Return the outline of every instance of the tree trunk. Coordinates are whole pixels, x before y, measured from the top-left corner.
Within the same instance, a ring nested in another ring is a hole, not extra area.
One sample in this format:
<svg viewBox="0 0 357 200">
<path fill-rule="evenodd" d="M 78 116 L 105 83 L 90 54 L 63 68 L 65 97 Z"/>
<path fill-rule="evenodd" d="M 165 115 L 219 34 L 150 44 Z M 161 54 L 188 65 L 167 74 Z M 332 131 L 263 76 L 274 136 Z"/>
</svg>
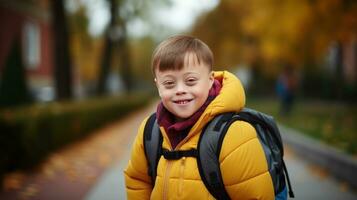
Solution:
<svg viewBox="0 0 357 200">
<path fill-rule="evenodd" d="M 336 93 L 336 97 L 338 100 L 342 100 L 344 83 L 345 83 L 343 75 L 343 48 L 342 43 L 341 41 L 337 41 L 336 48 L 336 55 L 334 63 L 335 71 L 335 81 L 334 85 Z"/>
<path fill-rule="evenodd" d="M 53 17 L 53 22 L 54 46 L 54 58 L 55 56 L 54 71 L 56 94 L 58 100 L 68 99 L 72 98 L 72 79 L 71 62 L 69 50 L 69 38 L 67 22 L 65 14 L 64 5 L 64 0 L 52 0 L 51 2 Z"/>
<path fill-rule="evenodd" d="M 110 40 L 109 36 L 106 36 L 105 41 L 104 47 L 101 58 L 101 64 L 99 78 L 97 86 L 97 95 L 104 95 L 106 92 L 106 82 L 108 75 L 111 63 L 112 57 L 112 50 L 113 45 L 111 41 Z"/>
<path fill-rule="evenodd" d="M 132 70 L 132 65 L 130 55 L 130 50 L 125 29 L 124 28 L 123 34 L 120 41 L 120 50 L 121 70 L 121 76 L 124 83 L 124 88 L 126 93 L 130 93 L 131 92 L 133 88 Z"/>
<path fill-rule="evenodd" d="M 111 16 L 109 25 L 106 31 L 105 37 L 105 41 L 102 53 L 101 60 L 100 70 L 98 83 L 97 86 L 97 95 L 103 95 L 107 92 L 106 89 L 106 82 L 111 66 L 112 57 L 113 51 L 113 41 L 112 37 L 113 31 L 115 28 L 116 22 L 116 18 L 118 9 L 117 5 L 116 0 L 108 0 L 110 6 L 110 10 Z"/>
</svg>

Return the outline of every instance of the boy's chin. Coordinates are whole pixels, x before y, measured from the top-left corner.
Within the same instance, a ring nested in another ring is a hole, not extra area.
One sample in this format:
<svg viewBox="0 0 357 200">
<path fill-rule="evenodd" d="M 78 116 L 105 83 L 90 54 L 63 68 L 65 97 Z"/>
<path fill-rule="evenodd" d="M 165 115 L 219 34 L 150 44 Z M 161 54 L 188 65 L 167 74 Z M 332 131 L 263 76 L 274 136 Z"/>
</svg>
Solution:
<svg viewBox="0 0 357 200">
<path fill-rule="evenodd" d="M 178 121 L 184 121 L 191 117 L 193 115 L 191 114 L 176 114 L 175 117 L 176 115 L 175 120 Z"/>
</svg>

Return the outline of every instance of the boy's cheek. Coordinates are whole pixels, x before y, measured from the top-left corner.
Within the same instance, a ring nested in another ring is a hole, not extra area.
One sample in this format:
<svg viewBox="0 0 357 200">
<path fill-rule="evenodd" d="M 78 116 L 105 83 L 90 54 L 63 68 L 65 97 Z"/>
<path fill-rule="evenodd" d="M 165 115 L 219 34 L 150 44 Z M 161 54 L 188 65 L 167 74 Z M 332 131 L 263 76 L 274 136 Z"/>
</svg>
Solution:
<svg viewBox="0 0 357 200">
<path fill-rule="evenodd" d="M 166 100 L 170 99 L 170 94 L 167 92 L 161 90 L 161 92 L 159 89 L 159 95 L 162 100 Z"/>
<path fill-rule="evenodd" d="M 161 92 L 159 88 L 157 88 L 158 90 L 158 94 L 161 98 Z"/>
<path fill-rule="evenodd" d="M 167 96 L 168 94 L 167 95 L 167 90 L 166 90 L 163 88 L 159 86 L 157 86 L 158 93 L 160 97 Z"/>
</svg>

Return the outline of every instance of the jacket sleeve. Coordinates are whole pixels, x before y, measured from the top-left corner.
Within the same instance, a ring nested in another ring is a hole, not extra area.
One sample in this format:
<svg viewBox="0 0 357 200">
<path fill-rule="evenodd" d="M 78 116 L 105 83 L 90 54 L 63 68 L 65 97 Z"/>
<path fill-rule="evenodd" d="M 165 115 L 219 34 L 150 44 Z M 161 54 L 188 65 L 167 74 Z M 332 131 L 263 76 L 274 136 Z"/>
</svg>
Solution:
<svg viewBox="0 0 357 200">
<path fill-rule="evenodd" d="M 139 130 L 132 147 L 131 157 L 125 170 L 124 171 L 127 196 L 128 200 L 141 200 L 150 199 L 152 189 L 151 180 L 147 173 L 148 169 L 146 157 L 144 152 L 143 143 L 143 137 L 144 127 L 147 120 L 146 118 L 140 126 Z"/>
<path fill-rule="evenodd" d="M 267 162 L 262 145 L 261 145 L 254 127 L 246 122 L 240 121 L 236 121 L 229 128 L 223 142 L 219 159 L 220 159 L 220 164 L 223 181 L 227 191 L 231 199 L 274 199 L 274 190 L 272 180 L 268 170 Z"/>
</svg>

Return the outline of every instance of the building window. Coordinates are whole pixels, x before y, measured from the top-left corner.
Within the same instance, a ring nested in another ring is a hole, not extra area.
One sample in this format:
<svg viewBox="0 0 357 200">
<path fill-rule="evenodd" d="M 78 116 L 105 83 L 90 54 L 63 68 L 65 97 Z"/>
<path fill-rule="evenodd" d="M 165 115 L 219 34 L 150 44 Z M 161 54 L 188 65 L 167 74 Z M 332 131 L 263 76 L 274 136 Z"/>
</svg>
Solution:
<svg viewBox="0 0 357 200">
<path fill-rule="evenodd" d="M 40 42 L 40 30 L 39 26 L 35 23 L 30 21 L 26 21 L 24 25 L 23 32 L 23 55 L 24 61 L 28 69 L 36 69 L 39 67 L 40 61 L 40 55 L 41 49 Z"/>
</svg>

